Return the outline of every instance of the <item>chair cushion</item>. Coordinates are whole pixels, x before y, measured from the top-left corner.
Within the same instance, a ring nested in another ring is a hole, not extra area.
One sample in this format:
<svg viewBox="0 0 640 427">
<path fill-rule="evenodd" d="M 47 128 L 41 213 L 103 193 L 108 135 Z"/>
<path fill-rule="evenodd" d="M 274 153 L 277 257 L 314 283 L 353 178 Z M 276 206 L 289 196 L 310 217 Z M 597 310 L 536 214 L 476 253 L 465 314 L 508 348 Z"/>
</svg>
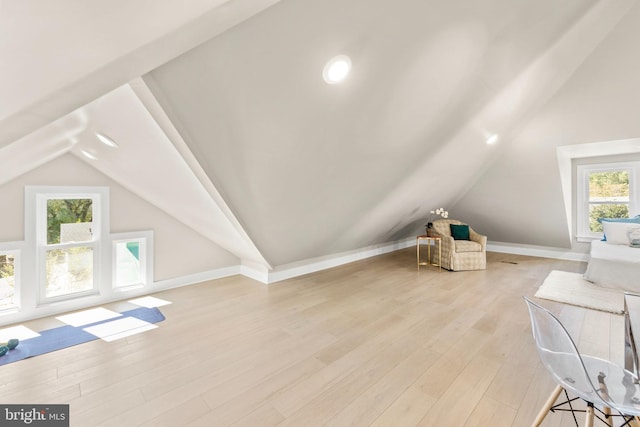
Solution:
<svg viewBox="0 0 640 427">
<path fill-rule="evenodd" d="M 468 252 L 482 252 L 482 246 L 480 243 L 468 240 L 455 240 L 455 250 L 457 253 Z"/>
<path fill-rule="evenodd" d="M 450 224 L 451 234 L 452 237 L 456 240 L 469 240 L 469 226 L 465 224 Z"/>
</svg>

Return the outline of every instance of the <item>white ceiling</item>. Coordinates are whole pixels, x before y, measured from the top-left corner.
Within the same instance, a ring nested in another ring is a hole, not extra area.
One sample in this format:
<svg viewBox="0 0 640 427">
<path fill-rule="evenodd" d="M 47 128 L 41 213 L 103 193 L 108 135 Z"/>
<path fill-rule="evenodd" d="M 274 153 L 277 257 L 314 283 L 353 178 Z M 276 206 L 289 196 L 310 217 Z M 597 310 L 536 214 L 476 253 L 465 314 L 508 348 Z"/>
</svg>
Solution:
<svg viewBox="0 0 640 427">
<path fill-rule="evenodd" d="M 32 0 L 11 1 L 0 0 L 0 56 L 2 63 L 0 70 L 0 146 L 11 142 L 72 111 L 86 103 L 120 86 L 235 25 L 277 2 L 279 0 L 191 0 L 187 3 L 168 0 L 58 0 L 51 2 Z"/>
</svg>

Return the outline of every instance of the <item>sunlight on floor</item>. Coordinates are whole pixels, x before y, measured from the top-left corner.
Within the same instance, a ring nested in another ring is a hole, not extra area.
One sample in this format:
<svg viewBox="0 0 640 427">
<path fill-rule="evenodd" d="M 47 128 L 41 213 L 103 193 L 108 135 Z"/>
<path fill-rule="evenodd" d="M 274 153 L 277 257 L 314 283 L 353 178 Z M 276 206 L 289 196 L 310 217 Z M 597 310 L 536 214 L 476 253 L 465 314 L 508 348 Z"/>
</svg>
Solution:
<svg viewBox="0 0 640 427">
<path fill-rule="evenodd" d="M 166 305 L 171 304 L 171 302 L 154 297 L 150 296 L 147 296 L 127 301 L 133 304 L 149 308 L 156 307 L 160 307 Z"/>
<path fill-rule="evenodd" d="M 119 319 L 83 329 L 85 331 L 92 334 L 105 341 L 109 342 L 153 329 L 157 328 L 157 326 L 151 323 L 132 317 L 124 317 L 126 318 Z"/>
<path fill-rule="evenodd" d="M 55 317 L 60 321 L 69 325 L 77 327 L 122 316 L 121 314 L 101 307 L 86 310 L 66 315 Z"/>
<path fill-rule="evenodd" d="M 102 307 L 98 307 L 73 313 L 54 317 L 59 321 L 68 325 L 76 327 L 80 327 L 100 322 L 99 324 L 82 329 L 108 342 L 153 329 L 159 326 L 133 317 L 122 317 L 122 314 Z M 22 341 L 32 338 L 40 336 L 40 334 L 22 325 L 0 329 L 0 342 L 5 342 L 13 338 L 17 338 Z M 171 304 L 171 302 L 151 296 L 147 296 L 127 301 L 130 303 L 141 307 L 150 308 L 159 307 Z"/>
<path fill-rule="evenodd" d="M 40 334 L 22 325 L 5 328 L 0 330 L 0 342 L 6 342 L 10 339 L 16 338 L 22 341 L 27 339 L 36 337 L 40 336 Z"/>
</svg>

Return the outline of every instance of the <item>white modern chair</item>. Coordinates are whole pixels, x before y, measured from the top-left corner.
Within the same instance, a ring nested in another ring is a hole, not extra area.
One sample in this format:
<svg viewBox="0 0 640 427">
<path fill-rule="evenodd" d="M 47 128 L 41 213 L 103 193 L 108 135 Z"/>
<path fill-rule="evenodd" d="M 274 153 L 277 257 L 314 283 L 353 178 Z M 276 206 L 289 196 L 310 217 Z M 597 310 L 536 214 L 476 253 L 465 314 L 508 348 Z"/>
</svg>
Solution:
<svg viewBox="0 0 640 427">
<path fill-rule="evenodd" d="M 616 409 L 625 422 L 621 426 L 629 425 L 640 412 L 640 388 L 637 383 L 637 379 L 632 373 L 609 361 L 580 354 L 570 335 L 559 320 L 549 311 L 525 297 L 530 316 L 533 335 L 541 361 L 558 385 L 556 387 L 532 424 L 532 426 L 539 426 L 549 411 L 564 410 L 575 412 L 585 412 L 573 409 L 572 402 L 579 398 L 587 403 L 585 426 L 592 427 L 595 418 L 599 419 L 607 425 L 612 425 L 610 409 Z M 564 390 L 567 400 L 556 405 L 555 402 Z M 568 393 L 573 393 L 577 398 L 569 399 Z M 567 404 L 569 409 L 561 408 Z M 578 424 L 574 413 L 574 420 Z"/>
</svg>

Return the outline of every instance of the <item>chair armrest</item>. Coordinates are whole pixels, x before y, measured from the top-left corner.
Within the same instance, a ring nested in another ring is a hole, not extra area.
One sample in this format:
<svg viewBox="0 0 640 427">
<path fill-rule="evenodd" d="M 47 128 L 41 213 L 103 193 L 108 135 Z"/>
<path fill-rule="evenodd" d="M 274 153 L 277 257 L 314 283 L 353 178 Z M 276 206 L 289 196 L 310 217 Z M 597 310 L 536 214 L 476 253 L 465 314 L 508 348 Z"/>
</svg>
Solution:
<svg viewBox="0 0 640 427">
<path fill-rule="evenodd" d="M 446 251 L 455 252 L 455 242 L 453 238 L 453 237 L 439 233 L 434 230 L 434 235 L 441 238 L 441 242 L 443 251 Z"/>
<path fill-rule="evenodd" d="M 470 228 L 470 240 L 478 243 L 481 244 L 483 252 L 484 251 L 486 251 L 487 237 L 488 236 L 481 235 Z"/>
</svg>

